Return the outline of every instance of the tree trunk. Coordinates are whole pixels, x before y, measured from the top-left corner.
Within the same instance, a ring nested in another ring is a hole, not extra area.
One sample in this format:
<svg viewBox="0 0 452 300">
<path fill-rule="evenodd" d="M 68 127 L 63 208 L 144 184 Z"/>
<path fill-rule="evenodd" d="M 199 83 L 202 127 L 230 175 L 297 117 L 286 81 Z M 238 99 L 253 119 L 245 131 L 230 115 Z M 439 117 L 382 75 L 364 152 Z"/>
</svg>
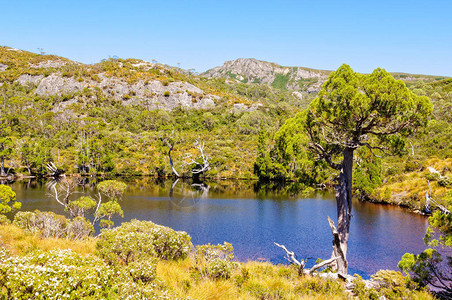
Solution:
<svg viewBox="0 0 452 300">
<path fill-rule="evenodd" d="M 1 163 L 0 164 L 1 165 L 0 168 L 0 176 L 6 176 L 6 174 L 4 166 L 4 158 L 2 155 L 0 158 Z"/>
<path fill-rule="evenodd" d="M 352 204 L 352 180 L 353 158 L 353 148 L 346 148 L 343 152 L 343 161 L 336 193 L 337 209 L 337 230 L 339 237 L 339 243 L 333 243 L 333 248 L 334 256 L 339 257 L 337 261 L 337 272 L 346 275 L 348 272 L 348 263 L 346 258 L 351 216 Z"/>
<path fill-rule="evenodd" d="M 170 164 L 173 174 L 177 177 L 175 178 L 179 178 L 180 177 L 173 164 L 173 161 L 171 156 L 171 152 L 173 149 L 173 145 L 168 146 L 170 147 L 169 152 L 168 150 L 169 161 L 170 159 Z"/>
</svg>

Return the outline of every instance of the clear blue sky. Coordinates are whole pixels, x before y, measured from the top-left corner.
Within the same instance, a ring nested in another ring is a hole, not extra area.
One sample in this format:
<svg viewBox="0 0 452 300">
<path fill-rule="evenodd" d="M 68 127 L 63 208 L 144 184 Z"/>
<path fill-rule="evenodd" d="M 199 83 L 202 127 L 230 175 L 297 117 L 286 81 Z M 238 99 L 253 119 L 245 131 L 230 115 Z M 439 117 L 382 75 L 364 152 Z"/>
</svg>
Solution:
<svg viewBox="0 0 452 300">
<path fill-rule="evenodd" d="M 200 72 L 240 57 L 261 59 L 288 66 L 302 66 L 320 69 L 336 69 L 343 63 L 348 63 L 355 71 L 370 72 L 378 66 L 392 72 L 399 71 L 423 74 L 452 76 L 452 0 L 419 1 L 415 0 L 345 1 L 312 0 L 308 1 L 218 1 L 179 0 L 173 1 L 83 1 L 39 1 L 35 0 L 13 1 L 2 0 L 0 18 L 0 44 L 38 53 L 37 48 L 43 48 L 46 53 L 59 55 L 85 63 L 94 63 L 111 56 L 140 58 L 149 61 L 153 59 L 166 64 L 175 65 L 180 62 L 183 69 L 193 68 Z"/>
</svg>

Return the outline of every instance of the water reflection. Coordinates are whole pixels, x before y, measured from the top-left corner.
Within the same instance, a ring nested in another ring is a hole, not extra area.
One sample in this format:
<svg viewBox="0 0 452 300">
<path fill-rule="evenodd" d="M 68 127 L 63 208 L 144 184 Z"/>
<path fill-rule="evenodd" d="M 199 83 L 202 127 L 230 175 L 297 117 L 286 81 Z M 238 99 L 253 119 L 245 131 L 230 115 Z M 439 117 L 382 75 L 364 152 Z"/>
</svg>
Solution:
<svg viewBox="0 0 452 300">
<path fill-rule="evenodd" d="M 301 258 L 310 258 L 307 264 L 313 264 L 317 258 L 329 258 L 331 254 L 331 233 L 326 216 L 336 219 L 336 204 L 333 192 L 319 191 L 306 197 L 297 195 L 287 188 L 280 189 L 256 186 L 255 182 L 241 181 L 197 182 L 182 180 L 167 180 L 144 178 L 127 178 L 128 187 L 121 205 L 124 211 L 124 219 L 114 218 L 115 224 L 133 219 L 148 220 L 179 230 L 187 231 L 191 236 L 194 244 L 217 243 L 229 242 L 233 244 L 236 257 L 241 261 L 261 259 L 277 263 L 285 263 L 283 251 L 275 246 L 273 242 L 283 244 Z M 349 250 L 350 271 L 366 276 L 380 269 L 397 269 L 397 263 L 405 252 L 419 253 L 424 249 L 423 238 L 427 224 L 426 218 L 396 207 L 366 203 L 355 201 L 350 233 Z M 64 209 L 47 195 L 44 183 L 35 181 L 22 181 L 11 184 L 22 204 L 22 210 L 47 210 L 65 215 Z M 93 193 L 97 179 L 89 178 L 79 188 L 81 193 Z"/>
</svg>

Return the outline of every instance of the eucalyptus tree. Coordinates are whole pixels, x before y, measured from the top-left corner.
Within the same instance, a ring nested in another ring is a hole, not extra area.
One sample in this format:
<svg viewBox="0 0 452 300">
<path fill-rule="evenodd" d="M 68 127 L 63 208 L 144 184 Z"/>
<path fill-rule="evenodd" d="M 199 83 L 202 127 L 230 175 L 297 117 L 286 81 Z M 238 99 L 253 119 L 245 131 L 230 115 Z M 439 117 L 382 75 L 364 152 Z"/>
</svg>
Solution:
<svg viewBox="0 0 452 300">
<path fill-rule="evenodd" d="M 319 158 L 323 160 L 332 168 L 339 171 L 339 175 L 336 194 L 337 208 L 337 230 L 333 221 L 329 220 L 335 238 L 333 242 L 333 256 L 338 257 L 337 262 L 338 273 L 347 274 L 348 264 L 346 257 L 352 211 L 352 176 L 354 153 L 359 147 L 367 147 L 373 154 L 390 153 L 394 154 L 401 153 L 404 148 L 403 138 L 409 135 L 417 127 L 424 125 L 432 111 L 432 104 L 426 96 L 419 96 L 410 91 L 401 80 L 395 80 L 391 74 L 379 68 L 367 75 L 355 73 L 349 66 L 344 64 L 336 71 L 331 73 L 319 94 L 309 106 L 304 124 L 309 138 L 309 149 Z"/>
</svg>

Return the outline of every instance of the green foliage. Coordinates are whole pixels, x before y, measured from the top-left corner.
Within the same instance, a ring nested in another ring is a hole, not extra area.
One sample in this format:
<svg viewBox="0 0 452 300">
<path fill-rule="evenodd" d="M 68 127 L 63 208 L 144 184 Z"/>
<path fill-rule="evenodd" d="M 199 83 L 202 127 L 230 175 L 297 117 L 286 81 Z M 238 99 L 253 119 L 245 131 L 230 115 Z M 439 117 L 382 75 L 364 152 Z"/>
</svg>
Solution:
<svg viewBox="0 0 452 300">
<path fill-rule="evenodd" d="M 4 225 L 12 223 L 11 222 L 5 215 L 1 214 L 0 215 L 0 225 Z"/>
<path fill-rule="evenodd" d="M 107 220 L 104 219 L 100 220 L 100 223 L 101 227 L 106 227 L 110 228 L 113 224 L 114 223 L 110 220 L 114 215 L 118 215 L 122 217 L 123 217 L 123 212 L 121 206 L 115 201 L 107 201 L 109 202 L 102 203 L 99 208 L 99 209 L 96 214 L 96 217 L 101 218 L 107 217 Z"/>
<path fill-rule="evenodd" d="M 356 74 L 349 66 L 344 64 L 337 71 L 332 72 L 319 95 L 310 105 L 307 123 L 312 142 L 322 147 L 327 154 L 336 155 L 341 154 L 343 149 L 347 147 L 353 147 L 377 145 L 398 154 L 403 150 L 404 144 L 402 138 L 412 133 L 415 128 L 426 124 L 427 119 L 432 111 L 432 104 L 426 96 L 417 96 L 408 89 L 402 81 L 395 80 L 388 72 L 378 68 L 368 75 Z"/>
<path fill-rule="evenodd" d="M 316 160 L 309 151 L 307 151 L 309 139 L 304 128 L 306 113 L 302 112 L 287 120 L 275 135 L 273 146 L 269 147 L 267 140 L 267 133 L 261 132 L 259 136 L 258 153 L 254 170 L 256 175 L 262 180 L 291 180 L 295 179 L 308 185 L 320 182 L 325 179 L 326 175 L 322 168 L 322 162 Z"/>
<path fill-rule="evenodd" d="M 111 219 L 114 215 L 118 215 L 123 217 L 123 211 L 118 201 L 121 200 L 125 190 L 127 186 L 125 183 L 114 180 L 107 180 L 99 183 L 97 186 L 98 191 L 107 197 L 109 201 L 100 204 L 99 208 L 95 214 L 95 221 L 100 218 L 100 226 L 110 228 L 114 224 Z M 91 205 L 94 203 L 89 201 L 85 204 Z"/>
<path fill-rule="evenodd" d="M 360 198 L 366 198 L 370 196 L 376 188 L 382 184 L 382 174 L 381 159 L 372 154 L 370 150 L 366 148 L 362 148 L 358 150 L 356 162 L 356 168 L 354 169 L 353 180 L 353 185 L 358 194 Z"/>
<path fill-rule="evenodd" d="M 0 215 L 5 214 L 11 212 L 11 208 L 18 210 L 21 208 L 21 203 L 17 201 L 16 200 L 16 193 L 8 186 L 1 184 L 0 185 Z"/>
<path fill-rule="evenodd" d="M 287 88 L 287 84 L 289 81 L 289 79 L 290 75 L 288 74 L 285 75 L 281 74 L 275 74 L 275 78 L 271 85 L 272 87 L 277 89 L 286 90 Z"/>
<path fill-rule="evenodd" d="M 48 252 L 36 251 L 28 254 L 22 257 L 15 256 L 0 260 L 0 295 L 6 299 L 35 299 L 37 296 L 40 299 L 79 299 L 83 298 L 100 299 L 113 298 L 115 287 L 115 273 L 103 261 L 95 257 L 90 256 L 84 257 L 69 250 L 61 250 Z"/>
<path fill-rule="evenodd" d="M 41 237 L 46 238 L 52 237 L 57 238 L 65 238 L 77 240 L 85 238 L 92 235 L 94 231 L 94 228 L 91 223 L 81 216 L 77 217 L 72 220 L 68 220 L 65 216 L 59 215 L 52 212 L 41 212 L 37 210 L 33 212 L 18 212 L 14 218 L 13 224 L 29 232 L 40 234 Z"/>
<path fill-rule="evenodd" d="M 158 225 L 148 221 L 143 221 L 133 220 L 130 222 L 124 223 L 120 226 L 112 229 L 106 229 L 102 230 L 102 234 L 96 246 L 99 255 L 103 258 L 110 264 L 128 264 L 133 261 L 139 261 L 154 257 L 165 260 L 175 260 L 185 258 L 189 252 L 191 247 L 190 237 L 184 232 L 178 232 L 166 227 Z"/>
<path fill-rule="evenodd" d="M 443 263 L 443 257 L 436 249 L 427 249 L 417 255 L 409 253 L 404 254 L 401 261 L 399 262 L 398 267 L 408 274 L 421 286 L 425 286 L 430 285 L 436 288 L 436 292 L 439 296 L 447 299 L 452 297 L 452 257 L 449 256 L 450 247 L 452 247 L 452 215 L 436 211 L 433 215 L 429 217 L 429 227 L 424 238 L 425 243 L 434 246 L 438 246 L 449 247 L 446 251 L 447 261 Z M 449 211 L 452 209 L 452 191 L 449 191 L 446 197 Z"/>
<path fill-rule="evenodd" d="M 368 287 L 359 275 L 355 275 L 356 279 L 352 282 L 356 285 L 353 291 L 357 299 L 381 299 L 382 296 L 386 299 L 407 299 L 430 298 L 428 294 L 421 291 L 417 291 L 418 287 L 416 283 L 410 280 L 410 278 L 404 276 L 399 272 L 391 270 L 381 270 L 370 277 L 374 283 L 374 287 Z"/>
<path fill-rule="evenodd" d="M 230 278 L 233 271 L 237 268 L 238 264 L 233 261 L 233 248 L 231 244 L 225 242 L 222 246 L 221 244 L 215 245 L 204 245 L 196 246 L 196 251 L 194 255 L 194 264 L 192 267 L 192 271 L 195 276 L 200 276 L 201 278 L 222 279 L 226 279 Z"/>
</svg>

